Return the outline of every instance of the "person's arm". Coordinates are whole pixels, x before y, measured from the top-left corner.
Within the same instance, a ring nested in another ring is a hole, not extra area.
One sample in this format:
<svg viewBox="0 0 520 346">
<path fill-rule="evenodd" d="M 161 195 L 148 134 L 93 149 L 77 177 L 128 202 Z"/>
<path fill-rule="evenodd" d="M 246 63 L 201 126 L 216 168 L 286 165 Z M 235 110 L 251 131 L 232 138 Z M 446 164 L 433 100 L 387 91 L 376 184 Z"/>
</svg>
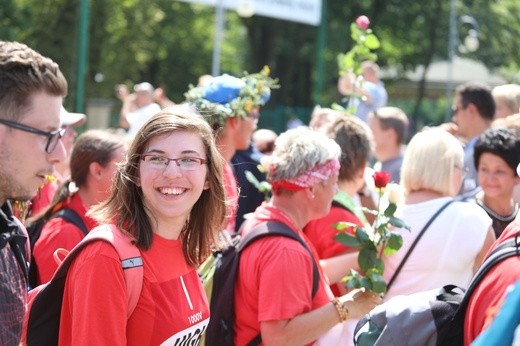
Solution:
<svg viewBox="0 0 520 346">
<path fill-rule="evenodd" d="M 320 260 L 320 264 L 323 271 L 330 283 L 338 283 L 343 278 L 349 274 L 351 269 L 359 270 L 357 262 L 358 251 L 354 251 L 356 252 L 352 252 Z"/>
<path fill-rule="evenodd" d="M 473 267 L 473 273 L 475 274 L 484 260 L 487 253 L 494 242 L 495 242 L 496 238 L 492 226 L 490 226 L 486 234 L 486 239 L 485 237 L 484 243 L 475 260 Z"/>
<path fill-rule="evenodd" d="M 130 123 L 128 121 L 127 117 L 130 113 L 134 112 L 137 108 L 136 104 L 135 103 L 135 94 L 131 94 L 126 96 L 123 100 L 123 104 L 120 113 L 120 119 L 119 123 L 121 127 L 127 129 L 130 127 Z"/>
<path fill-rule="evenodd" d="M 162 109 L 175 105 L 173 101 L 168 98 L 163 88 L 159 87 L 157 88 L 156 88 L 154 92 L 154 96 L 155 102 L 156 102 L 160 105 L 161 109 Z"/>
<path fill-rule="evenodd" d="M 337 88 L 338 88 L 339 93 L 345 96 L 353 94 L 354 92 L 355 75 L 353 73 L 349 73 L 340 77 L 338 80 Z"/>
<path fill-rule="evenodd" d="M 321 307 L 306 313 L 298 315 L 291 319 L 261 322 L 261 329 L 262 343 L 265 345 L 304 345 L 314 341 L 333 327 L 338 323 L 342 322 L 338 310 L 332 302 Z M 339 302 L 347 309 L 349 318 L 360 318 L 381 302 L 381 298 L 372 292 L 364 292 L 364 290 L 355 290 L 339 298 Z"/>
</svg>

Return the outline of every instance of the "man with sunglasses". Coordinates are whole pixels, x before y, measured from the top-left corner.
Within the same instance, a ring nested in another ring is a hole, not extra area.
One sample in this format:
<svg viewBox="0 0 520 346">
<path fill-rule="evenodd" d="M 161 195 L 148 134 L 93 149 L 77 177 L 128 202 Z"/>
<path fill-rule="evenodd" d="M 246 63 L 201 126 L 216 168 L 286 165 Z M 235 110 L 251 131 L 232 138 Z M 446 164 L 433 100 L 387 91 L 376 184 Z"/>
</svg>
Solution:
<svg viewBox="0 0 520 346">
<path fill-rule="evenodd" d="M 456 88 L 452 107 L 453 113 L 452 122 L 457 125 L 456 135 L 464 142 L 464 167 L 468 169 L 468 173 L 464 179 L 463 184 L 459 193 L 467 197 L 472 197 L 479 191 L 477 173 L 473 157 L 473 149 L 479 135 L 489 128 L 494 118 L 495 108 L 495 103 L 491 93 L 491 89 L 488 85 L 481 82 L 472 81 L 460 85 Z"/>
<path fill-rule="evenodd" d="M 60 126 L 60 111 L 63 99 L 67 93 L 67 83 L 57 64 L 50 59 L 43 56 L 21 43 L 0 41 L 0 227 L 0 345 L 18 345 L 20 340 L 26 301 L 28 247 L 25 230 L 20 221 L 14 218 L 9 200 L 30 200 L 45 181 L 47 175 L 51 175 L 55 164 L 63 160 L 66 154 L 61 139 L 65 132 Z"/>
</svg>

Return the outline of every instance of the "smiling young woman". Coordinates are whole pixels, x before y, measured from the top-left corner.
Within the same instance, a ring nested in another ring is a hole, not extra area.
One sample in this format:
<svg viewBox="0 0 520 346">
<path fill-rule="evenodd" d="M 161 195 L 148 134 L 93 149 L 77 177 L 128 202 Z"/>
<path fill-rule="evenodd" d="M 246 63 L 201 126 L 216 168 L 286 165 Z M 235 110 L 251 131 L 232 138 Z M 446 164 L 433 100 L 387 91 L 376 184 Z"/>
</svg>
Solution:
<svg viewBox="0 0 520 346">
<path fill-rule="evenodd" d="M 90 243 L 78 256 L 70 268 L 65 287 L 60 327 L 59 345 L 90 345 L 97 344 L 126 345 L 173 344 L 194 338 L 204 331 L 209 320 L 209 306 L 195 267 L 208 255 L 215 234 L 223 225 L 226 210 L 222 172 L 223 159 L 216 148 L 211 128 L 191 107 L 184 105 L 173 107 L 156 114 L 139 130 L 123 162 L 119 167 L 115 177 L 111 196 L 90 213 L 100 224 L 113 224 L 138 247 L 143 261 L 143 287 L 136 307 L 131 316 L 127 317 L 128 304 L 124 276 L 118 254 L 112 246 L 103 242 Z M 84 304 L 95 300 L 96 304 Z"/>
</svg>

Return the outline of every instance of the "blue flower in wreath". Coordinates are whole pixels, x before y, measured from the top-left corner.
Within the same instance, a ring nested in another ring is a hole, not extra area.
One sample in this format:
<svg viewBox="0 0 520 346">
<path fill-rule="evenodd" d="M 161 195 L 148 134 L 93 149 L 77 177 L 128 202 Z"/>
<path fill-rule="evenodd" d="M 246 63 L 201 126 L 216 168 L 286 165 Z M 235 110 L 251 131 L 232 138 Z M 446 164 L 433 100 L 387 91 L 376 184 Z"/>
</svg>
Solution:
<svg viewBox="0 0 520 346">
<path fill-rule="evenodd" d="M 271 95 L 270 90 L 271 89 L 265 88 L 265 90 L 263 94 L 261 96 L 260 104 L 263 105 L 265 105 L 269 100 Z"/>
<path fill-rule="evenodd" d="M 222 104 L 228 103 L 234 99 L 238 97 L 241 91 L 245 86 L 245 82 L 241 79 L 232 76 L 227 74 L 223 74 L 223 75 L 213 78 L 210 83 L 205 87 L 203 91 L 205 99 L 211 102 Z"/>
</svg>

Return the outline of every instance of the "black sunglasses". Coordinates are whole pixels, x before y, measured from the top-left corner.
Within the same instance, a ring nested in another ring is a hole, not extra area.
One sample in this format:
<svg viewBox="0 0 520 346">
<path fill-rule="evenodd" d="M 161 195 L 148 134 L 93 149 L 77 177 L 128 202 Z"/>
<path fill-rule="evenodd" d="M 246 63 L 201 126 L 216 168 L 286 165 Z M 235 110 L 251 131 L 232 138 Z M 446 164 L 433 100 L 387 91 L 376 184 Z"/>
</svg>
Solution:
<svg viewBox="0 0 520 346">
<path fill-rule="evenodd" d="M 49 132 L 44 131 L 36 128 L 12 121 L 3 119 L 0 119 L 0 124 L 3 124 L 9 127 L 47 137 L 47 143 L 45 149 L 46 152 L 49 153 L 53 152 L 57 145 L 60 139 L 65 135 L 66 129 L 62 128 Z"/>
</svg>

